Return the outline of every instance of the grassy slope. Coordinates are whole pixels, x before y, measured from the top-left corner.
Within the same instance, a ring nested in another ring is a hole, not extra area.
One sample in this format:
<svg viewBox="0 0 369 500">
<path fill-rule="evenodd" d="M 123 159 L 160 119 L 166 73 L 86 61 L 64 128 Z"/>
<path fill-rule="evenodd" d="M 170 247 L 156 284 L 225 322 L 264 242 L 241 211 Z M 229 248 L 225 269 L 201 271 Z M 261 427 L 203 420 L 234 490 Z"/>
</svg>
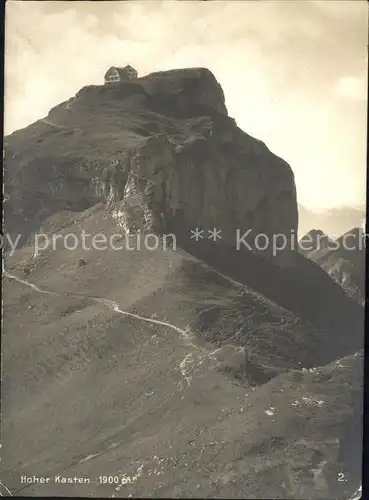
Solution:
<svg viewBox="0 0 369 500">
<path fill-rule="evenodd" d="M 253 377 L 255 359 L 262 365 L 272 364 L 281 373 L 288 368 L 297 368 L 298 358 L 288 350 L 290 334 L 305 339 L 314 334 L 313 328 L 251 290 L 241 294 L 240 289 L 182 251 L 152 252 L 47 251 L 36 259 L 30 259 L 31 248 L 25 247 L 6 262 L 7 268 L 20 277 L 25 267 L 32 270 L 26 279 L 44 288 L 59 291 L 61 297 L 43 295 L 6 278 L 4 285 L 3 386 L 3 482 L 15 493 L 27 495 L 57 495 L 128 496 L 187 496 L 305 498 L 339 497 L 356 487 L 358 479 L 345 464 L 352 449 L 339 451 L 339 442 L 345 430 L 344 422 L 354 414 L 360 415 L 357 405 L 361 388 L 361 359 L 355 356 L 317 372 L 295 371 L 278 376 L 261 387 L 255 387 Z M 18 480 L 22 474 L 88 476 L 95 482 L 89 485 L 44 485 L 22 488 Z M 169 322 L 186 331 L 183 335 L 172 329 L 121 315 L 89 299 L 63 294 L 82 291 L 88 295 L 115 299 L 123 310 Z M 64 231 L 78 233 L 82 227 L 89 233 L 112 230 L 101 208 L 97 207 L 76 218 L 72 216 Z M 138 479 L 116 491 L 113 485 L 97 485 L 97 476 L 111 474 Z M 255 357 L 247 365 L 242 348 Z M 336 482 L 343 468 L 348 482 Z M 86 260 L 86 266 L 75 267 L 79 256 Z M 235 333 L 246 323 L 247 327 L 240 336 Z M 48 226 L 53 231 L 58 229 L 55 221 Z M 267 332 L 271 342 L 266 342 L 262 332 Z"/>
</svg>

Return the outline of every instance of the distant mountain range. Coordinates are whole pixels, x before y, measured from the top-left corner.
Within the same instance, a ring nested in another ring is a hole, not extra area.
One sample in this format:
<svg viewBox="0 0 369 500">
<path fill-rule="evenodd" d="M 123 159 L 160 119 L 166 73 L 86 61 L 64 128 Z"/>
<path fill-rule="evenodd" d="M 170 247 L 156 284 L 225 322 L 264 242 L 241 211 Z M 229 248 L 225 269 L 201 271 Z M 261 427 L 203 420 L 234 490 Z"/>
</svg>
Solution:
<svg viewBox="0 0 369 500">
<path fill-rule="evenodd" d="M 325 211 L 317 212 L 308 209 L 302 205 L 298 204 L 299 220 L 299 236 L 301 237 L 309 231 L 313 229 L 318 229 L 322 231 L 332 238 L 336 238 L 355 227 L 363 227 L 366 215 L 366 210 L 364 206 L 352 207 L 340 207 L 329 209 Z"/>
</svg>

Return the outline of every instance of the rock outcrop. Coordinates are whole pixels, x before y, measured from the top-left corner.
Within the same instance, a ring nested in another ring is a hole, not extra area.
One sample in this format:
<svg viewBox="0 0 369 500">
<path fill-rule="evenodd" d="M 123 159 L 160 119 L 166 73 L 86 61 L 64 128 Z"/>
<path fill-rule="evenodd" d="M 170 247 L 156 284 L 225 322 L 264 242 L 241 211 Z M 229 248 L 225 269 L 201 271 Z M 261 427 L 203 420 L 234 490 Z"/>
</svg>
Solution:
<svg viewBox="0 0 369 500">
<path fill-rule="evenodd" d="M 308 256 L 312 253 L 316 251 L 324 250 L 330 247 L 334 247 L 334 241 L 329 238 L 324 232 L 320 230 L 312 229 L 307 233 L 303 236 L 299 242 L 299 250 L 303 255 Z"/>
<path fill-rule="evenodd" d="M 208 70 L 200 68 L 154 73 L 133 82 L 83 87 L 75 97 L 51 110 L 47 118 L 6 137 L 5 158 L 6 222 L 10 233 L 20 226 L 25 233 L 36 229 L 46 217 L 60 210 L 82 210 L 100 201 L 108 202 L 109 211 L 127 231 L 145 230 L 158 231 L 169 229 L 185 233 L 197 227 L 205 230 L 217 228 L 222 230 L 222 238 L 218 244 L 236 247 L 236 229 L 242 234 L 250 228 L 255 236 L 262 232 L 270 238 L 279 232 L 289 238 L 297 228 L 297 206 L 293 173 L 288 164 L 269 151 L 265 144 L 243 132 L 227 114 L 222 88 Z M 272 259 L 278 263 L 292 264 L 294 252 L 285 250 Z M 272 258 L 271 246 L 260 252 L 263 257 Z M 249 244 L 255 246 L 252 237 Z"/>
</svg>

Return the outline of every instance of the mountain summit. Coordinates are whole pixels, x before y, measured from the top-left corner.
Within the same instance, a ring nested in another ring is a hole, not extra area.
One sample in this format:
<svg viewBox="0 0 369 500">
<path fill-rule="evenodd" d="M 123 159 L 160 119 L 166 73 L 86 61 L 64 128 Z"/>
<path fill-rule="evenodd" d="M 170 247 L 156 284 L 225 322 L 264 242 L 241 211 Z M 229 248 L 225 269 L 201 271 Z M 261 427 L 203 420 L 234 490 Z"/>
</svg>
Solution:
<svg viewBox="0 0 369 500">
<path fill-rule="evenodd" d="M 297 228 L 297 210 L 294 177 L 289 165 L 271 152 L 264 144 L 241 130 L 227 113 L 222 89 L 211 72 L 202 67 L 153 73 L 138 79 L 82 88 L 74 97 L 52 109 L 47 117 L 7 137 L 5 147 L 6 220 L 10 233 L 21 226 L 26 233 L 37 227 L 48 216 L 61 209 L 83 210 L 100 201 L 107 202 L 111 213 L 119 214 L 119 224 L 130 232 L 139 230 L 160 231 L 175 228 L 177 232 L 187 233 L 194 228 L 208 229 L 218 228 L 223 232 L 220 244 L 235 246 L 236 229 L 242 234 L 252 227 L 253 234 L 283 234 L 289 237 Z M 272 260 L 292 265 L 293 252 L 281 252 Z M 260 254 L 269 259 L 272 253 L 267 249 Z"/>
</svg>

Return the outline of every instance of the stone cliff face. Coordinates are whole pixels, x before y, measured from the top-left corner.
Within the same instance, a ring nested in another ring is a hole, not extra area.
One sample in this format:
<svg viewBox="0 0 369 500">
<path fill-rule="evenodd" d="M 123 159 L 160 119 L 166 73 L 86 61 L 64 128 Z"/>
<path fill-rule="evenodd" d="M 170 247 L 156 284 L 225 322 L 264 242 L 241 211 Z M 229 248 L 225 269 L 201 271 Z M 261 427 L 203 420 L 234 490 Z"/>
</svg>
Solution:
<svg viewBox="0 0 369 500">
<path fill-rule="evenodd" d="M 151 74 L 134 82 L 86 87 L 80 90 L 75 97 L 51 110 L 47 118 L 9 136 L 5 139 L 5 189 L 8 200 L 5 214 L 9 232 L 35 230 L 46 217 L 61 209 L 80 210 L 103 200 L 121 227 L 130 232 L 140 230 L 186 233 L 195 228 L 207 230 L 217 228 L 222 231 L 221 245 L 235 246 L 237 229 L 242 234 L 250 228 L 253 233 L 247 241 L 251 246 L 257 233 L 273 234 L 282 233 L 289 237 L 297 228 L 297 209 L 294 177 L 289 165 L 269 151 L 263 143 L 243 132 L 227 114 L 222 88 L 208 70 L 201 68 L 169 71 Z M 292 264 L 294 252 L 280 252 L 274 259 L 277 263 Z M 270 258 L 272 252 L 268 249 L 261 252 L 263 257 Z"/>
</svg>

